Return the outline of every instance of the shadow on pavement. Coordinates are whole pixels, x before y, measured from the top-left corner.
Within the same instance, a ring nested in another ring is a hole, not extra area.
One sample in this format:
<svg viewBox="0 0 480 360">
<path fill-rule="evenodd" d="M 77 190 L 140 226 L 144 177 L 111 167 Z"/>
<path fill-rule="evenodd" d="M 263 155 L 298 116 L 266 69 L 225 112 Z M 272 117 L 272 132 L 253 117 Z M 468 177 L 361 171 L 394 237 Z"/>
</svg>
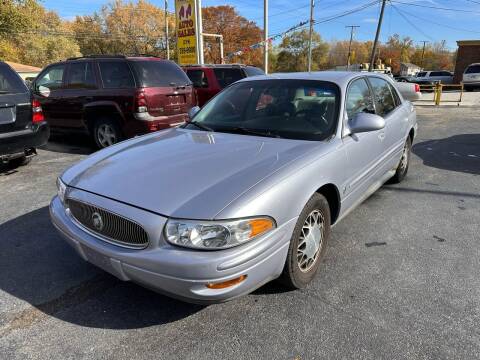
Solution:
<svg viewBox="0 0 480 360">
<path fill-rule="evenodd" d="M 65 153 L 83 155 L 88 155 L 96 151 L 96 149 L 92 139 L 88 135 L 81 133 L 76 134 L 66 133 L 52 133 L 49 140 L 47 144 L 41 147 L 42 150 L 60 153 Z"/>
<path fill-rule="evenodd" d="M 133 329 L 168 323 L 187 317 L 203 309 L 204 306 L 188 304 L 169 298 L 128 282 L 123 282 L 103 272 L 81 259 L 57 233 L 50 221 L 47 206 L 0 224 L 0 290 L 29 303 L 34 307 L 17 313 L 8 314 L 9 319 L 6 328 L 28 327 L 44 314 L 81 326 L 114 329 Z"/>
<path fill-rule="evenodd" d="M 424 165 L 439 169 L 466 173 L 476 175 L 480 175 L 480 134 L 461 134 L 442 139 L 425 141 L 415 144 L 412 149 L 415 154 L 423 160 Z"/>
</svg>

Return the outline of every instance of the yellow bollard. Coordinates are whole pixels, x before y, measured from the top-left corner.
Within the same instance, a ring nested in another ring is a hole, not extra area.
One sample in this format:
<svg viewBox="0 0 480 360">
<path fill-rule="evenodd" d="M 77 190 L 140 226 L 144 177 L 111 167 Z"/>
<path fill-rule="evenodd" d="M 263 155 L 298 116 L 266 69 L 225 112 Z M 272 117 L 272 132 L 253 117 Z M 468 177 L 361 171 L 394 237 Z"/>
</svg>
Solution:
<svg viewBox="0 0 480 360">
<path fill-rule="evenodd" d="M 435 104 L 436 106 L 440 105 L 442 91 L 442 87 L 441 83 L 436 83 L 435 86 L 435 97 L 434 95 Z"/>
</svg>

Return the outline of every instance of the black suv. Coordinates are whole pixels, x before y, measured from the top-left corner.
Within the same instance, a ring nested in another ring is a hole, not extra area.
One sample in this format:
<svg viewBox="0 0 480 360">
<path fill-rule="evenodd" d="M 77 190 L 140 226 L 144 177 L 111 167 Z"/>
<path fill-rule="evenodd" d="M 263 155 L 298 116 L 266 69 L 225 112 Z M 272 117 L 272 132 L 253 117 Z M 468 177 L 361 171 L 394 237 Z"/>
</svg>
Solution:
<svg viewBox="0 0 480 360">
<path fill-rule="evenodd" d="M 0 162 L 4 163 L 9 162 L 14 167 L 27 164 L 30 160 L 32 156 L 36 154 L 36 147 L 43 145 L 48 141 L 49 135 L 49 128 L 44 118 L 39 102 L 33 99 L 30 91 L 20 77 L 10 66 L 5 63 L 0 61 Z"/>
<path fill-rule="evenodd" d="M 196 104 L 196 100 L 193 87 L 189 79 L 179 66 L 172 62 L 152 56 L 98 56 L 74 58 L 47 66 L 37 77 L 32 84 L 35 98 L 41 103 L 47 121 L 53 131 L 79 131 L 88 132 L 100 148 L 106 147 L 126 138 L 175 126 L 184 122 L 188 117 L 188 110 Z"/>
</svg>

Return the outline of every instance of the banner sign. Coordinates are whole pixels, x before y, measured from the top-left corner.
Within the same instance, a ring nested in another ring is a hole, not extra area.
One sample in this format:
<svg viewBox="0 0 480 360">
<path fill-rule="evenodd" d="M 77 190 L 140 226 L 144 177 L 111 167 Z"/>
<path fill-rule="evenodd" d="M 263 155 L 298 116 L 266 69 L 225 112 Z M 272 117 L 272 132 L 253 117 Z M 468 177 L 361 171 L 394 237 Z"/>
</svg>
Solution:
<svg viewBox="0 0 480 360">
<path fill-rule="evenodd" d="M 176 23 L 177 33 L 177 39 L 178 61 L 180 65 L 197 64 L 196 28 L 195 0 L 175 0 Z"/>
<path fill-rule="evenodd" d="M 297 30 L 297 29 L 302 27 L 309 23 L 309 21 L 303 21 L 281 33 L 274 35 L 267 39 L 267 42 L 270 43 L 273 41 L 278 39 L 284 36 L 290 32 Z M 238 51 L 227 54 L 227 58 L 230 58 L 234 56 L 240 56 L 245 53 L 258 48 L 264 47 L 265 43 L 265 41 L 263 41 L 249 46 L 245 48 L 238 50 Z"/>
</svg>

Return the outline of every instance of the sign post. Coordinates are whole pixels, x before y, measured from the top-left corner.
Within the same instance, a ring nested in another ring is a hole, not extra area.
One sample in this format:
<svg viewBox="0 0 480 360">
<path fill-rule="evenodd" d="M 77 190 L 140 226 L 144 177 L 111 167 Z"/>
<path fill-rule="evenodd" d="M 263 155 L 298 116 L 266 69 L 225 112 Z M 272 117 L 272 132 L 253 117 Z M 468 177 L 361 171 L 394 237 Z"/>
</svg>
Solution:
<svg viewBox="0 0 480 360">
<path fill-rule="evenodd" d="M 199 48 L 198 37 L 201 37 L 201 33 L 198 32 L 196 8 L 197 7 L 196 0 L 175 0 L 175 6 L 177 30 L 177 41 L 178 61 L 179 65 L 186 65 L 199 63 Z"/>
</svg>

